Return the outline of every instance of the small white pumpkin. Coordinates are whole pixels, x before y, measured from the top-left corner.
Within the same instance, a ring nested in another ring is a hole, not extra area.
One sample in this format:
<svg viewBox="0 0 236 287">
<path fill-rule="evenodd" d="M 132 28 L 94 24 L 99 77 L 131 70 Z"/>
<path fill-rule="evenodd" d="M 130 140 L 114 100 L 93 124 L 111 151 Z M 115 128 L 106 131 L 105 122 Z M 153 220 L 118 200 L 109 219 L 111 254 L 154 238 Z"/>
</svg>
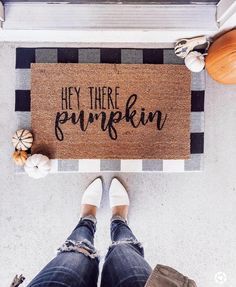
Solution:
<svg viewBox="0 0 236 287">
<path fill-rule="evenodd" d="M 12 138 L 12 143 L 16 150 L 24 150 L 24 151 L 29 149 L 30 148 L 31 148 L 33 141 L 33 137 L 31 132 L 25 129 L 21 129 L 21 130 L 16 131 Z"/>
<path fill-rule="evenodd" d="M 200 52 L 194 51 L 188 54 L 185 59 L 185 64 L 188 69 L 193 72 L 198 72 L 202 71 L 205 65 L 204 54 L 203 56 Z"/>
<path fill-rule="evenodd" d="M 51 164 L 50 160 L 47 156 L 40 154 L 35 154 L 27 158 L 24 167 L 25 171 L 30 177 L 35 178 L 41 178 L 46 176 L 49 172 L 51 168 Z"/>
</svg>

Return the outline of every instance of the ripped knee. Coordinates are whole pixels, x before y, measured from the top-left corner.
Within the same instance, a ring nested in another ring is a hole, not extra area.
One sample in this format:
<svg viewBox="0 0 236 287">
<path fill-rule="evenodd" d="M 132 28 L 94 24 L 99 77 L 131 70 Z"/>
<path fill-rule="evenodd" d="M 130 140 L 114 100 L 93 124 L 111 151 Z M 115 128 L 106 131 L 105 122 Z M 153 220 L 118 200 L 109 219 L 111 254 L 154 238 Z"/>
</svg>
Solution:
<svg viewBox="0 0 236 287">
<path fill-rule="evenodd" d="M 97 257 L 99 260 L 99 255 L 97 251 L 93 245 L 92 246 L 91 242 L 85 239 L 81 241 L 67 240 L 57 249 L 57 252 L 58 254 L 66 252 L 72 252 L 81 253 L 88 257 L 92 259 L 96 259 Z"/>
<path fill-rule="evenodd" d="M 109 246 L 111 247 L 124 244 L 130 244 L 139 248 L 143 248 L 142 244 L 140 244 L 142 243 L 132 238 L 128 238 L 126 239 L 125 239 L 117 241 L 113 241 L 111 245 Z"/>
</svg>

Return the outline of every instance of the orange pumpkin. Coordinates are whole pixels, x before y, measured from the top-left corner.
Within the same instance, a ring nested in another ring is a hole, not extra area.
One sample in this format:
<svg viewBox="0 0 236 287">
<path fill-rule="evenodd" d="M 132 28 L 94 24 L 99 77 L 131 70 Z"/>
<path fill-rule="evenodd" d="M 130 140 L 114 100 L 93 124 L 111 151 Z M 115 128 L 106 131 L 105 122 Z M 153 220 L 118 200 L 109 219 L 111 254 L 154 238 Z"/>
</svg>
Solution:
<svg viewBox="0 0 236 287">
<path fill-rule="evenodd" d="M 26 151 L 22 151 L 18 150 L 14 152 L 12 156 L 15 163 L 15 164 L 20 166 L 24 165 L 27 159 L 27 153 Z"/>
<path fill-rule="evenodd" d="M 208 54 L 206 58 L 206 68 L 211 77 L 215 80 L 221 83 L 228 84 L 236 84 L 236 29 L 226 33 L 214 41 L 208 50 Z"/>
</svg>

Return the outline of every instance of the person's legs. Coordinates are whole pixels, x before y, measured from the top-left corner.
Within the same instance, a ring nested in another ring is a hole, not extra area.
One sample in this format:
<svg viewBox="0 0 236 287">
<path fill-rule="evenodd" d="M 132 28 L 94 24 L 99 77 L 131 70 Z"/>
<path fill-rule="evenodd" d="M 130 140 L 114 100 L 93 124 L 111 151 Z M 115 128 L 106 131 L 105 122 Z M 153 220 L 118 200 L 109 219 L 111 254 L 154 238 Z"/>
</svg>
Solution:
<svg viewBox="0 0 236 287">
<path fill-rule="evenodd" d="M 92 215 L 88 215 L 86 216 L 82 216 L 78 224 L 67 239 L 67 240 L 80 241 L 85 239 L 89 241 L 92 245 L 94 242 L 94 236 L 96 229 L 96 217 Z"/>
<path fill-rule="evenodd" d="M 116 185 L 116 197 L 120 199 L 112 201 L 115 204 L 111 204 L 112 209 L 111 232 L 111 237 L 112 243 L 106 256 L 102 272 L 101 287 L 141 287 L 145 286 L 146 282 L 152 271 L 152 269 L 144 258 L 144 252 L 143 248 L 134 235 L 128 225 L 126 220 L 128 212 L 128 208 L 129 202 L 127 198 L 123 200 L 124 204 L 122 206 L 122 191 L 125 198 L 124 189 Z M 116 202 L 119 202 L 119 206 L 115 206 Z M 119 191 L 120 189 L 120 196 L 118 196 Z"/>
<path fill-rule="evenodd" d="M 143 248 L 134 235 L 131 230 L 128 226 L 127 223 L 121 220 L 116 220 L 115 217 L 111 224 L 111 234 L 112 244 L 109 249 L 107 254 L 103 268 L 102 275 L 101 287 L 141 287 L 145 286 L 146 282 L 152 271 L 152 269 L 149 265 L 144 258 L 144 253 Z"/>
<path fill-rule="evenodd" d="M 115 216 L 112 216 L 110 229 L 111 237 L 112 242 L 116 243 L 122 241 L 126 241 L 129 239 L 133 241 L 137 241 L 136 237 L 135 236 L 128 225 L 126 220 L 122 217 L 118 215 L 113 215 Z"/>
<path fill-rule="evenodd" d="M 93 246 L 93 238 L 95 230 L 95 222 L 85 218 L 81 220 L 72 233 L 65 242 L 58 250 L 58 255 L 46 265 L 27 287 L 54 286 L 79 287 L 95 287 L 97 283 L 98 273 L 98 266 L 99 262 L 97 257 L 95 248 Z"/>
<path fill-rule="evenodd" d="M 28 287 L 54 287 L 58 286 L 71 287 L 96 287 L 98 278 L 99 268 L 98 270 L 99 261 L 96 250 L 93 245 L 94 241 L 94 234 L 96 230 L 96 208 L 99 207 L 101 198 L 101 191 L 96 185 L 94 190 L 94 184 L 90 184 L 93 185 L 92 191 L 97 193 L 97 200 L 91 199 L 91 188 L 88 187 L 83 196 L 81 210 L 81 218 L 79 223 L 65 242 L 58 250 L 58 255 L 46 265 L 34 279 L 29 283 Z M 94 205 L 89 204 L 91 201 Z"/>
</svg>

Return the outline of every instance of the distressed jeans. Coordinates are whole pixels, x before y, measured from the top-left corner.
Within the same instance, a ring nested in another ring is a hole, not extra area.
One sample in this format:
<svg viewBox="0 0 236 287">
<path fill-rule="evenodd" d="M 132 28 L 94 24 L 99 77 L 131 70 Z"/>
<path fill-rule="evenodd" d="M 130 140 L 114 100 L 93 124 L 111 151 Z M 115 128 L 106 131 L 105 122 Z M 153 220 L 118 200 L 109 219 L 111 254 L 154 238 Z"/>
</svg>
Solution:
<svg viewBox="0 0 236 287">
<path fill-rule="evenodd" d="M 27 287 L 54 287 L 58 286 L 71 287 L 96 287 L 99 273 L 99 258 L 96 250 L 94 246 L 94 234 L 96 230 L 96 218 L 89 216 L 81 219 L 79 223 L 65 242 L 58 250 L 58 255 L 47 264 L 31 282 Z M 152 271 L 150 265 L 145 261 L 143 248 L 136 238 L 127 224 L 121 217 L 114 217 L 111 221 L 111 237 L 112 243 L 105 258 L 101 279 L 101 287 L 143 287 Z"/>
</svg>

